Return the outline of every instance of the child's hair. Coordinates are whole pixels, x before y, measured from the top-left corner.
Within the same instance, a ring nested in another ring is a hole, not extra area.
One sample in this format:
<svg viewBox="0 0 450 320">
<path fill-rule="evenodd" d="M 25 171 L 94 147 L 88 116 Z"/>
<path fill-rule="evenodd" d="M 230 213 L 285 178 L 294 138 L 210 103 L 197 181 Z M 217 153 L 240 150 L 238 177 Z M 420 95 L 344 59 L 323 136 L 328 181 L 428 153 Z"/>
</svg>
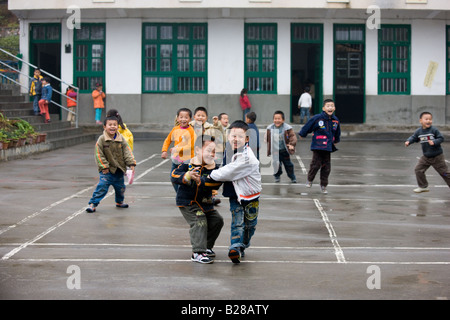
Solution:
<svg viewBox="0 0 450 320">
<path fill-rule="evenodd" d="M 307 85 L 304 89 L 305 92 L 310 92 L 310 87 L 308 86 Z"/>
<path fill-rule="evenodd" d="M 210 135 L 199 135 L 196 140 L 195 142 L 195 146 L 202 148 L 205 144 L 206 142 L 211 141 L 209 142 L 214 142 L 215 141 L 215 137 Z"/>
<path fill-rule="evenodd" d="M 117 118 L 118 124 L 120 126 L 124 129 L 125 129 L 125 126 L 121 117 L 119 113 L 116 109 L 109 109 L 111 110 L 107 111 L 106 117 L 113 117 Z"/>
<path fill-rule="evenodd" d="M 243 131 L 247 131 L 249 127 L 248 128 L 248 124 L 241 120 L 236 120 L 230 125 L 229 130 L 230 130 L 234 128 L 239 128 L 245 130 Z"/>
<path fill-rule="evenodd" d="M 246 114 L 246 117 L 249 119 L 250 123 L 254 123 L 255 122 L 257 117 L 255 112 L 250 112 Z"/>
<path fill-rule="evenodd" d="M 50 78 L 46 76 L 42 78 L 41 81 L 47 81 L 45 82 L 50 83 Z"/>
<path fill-rule="evenodd" d="M 221 120 L 224 115 L 227 115 L 227 113 L 220 113 L 218 116 L 218 120 Z"/>
<path fill-rule="evenodd" d="M 335 103 L 333 99 L 325 99 L 323 102 L 323 106 L 325 106 L 325 104 L 330 102 Z"/>
<path fill-rule="evenodd" d="M 196 108 L 194 112 L 194 116 L 198 111 L 202 111 L 205 112 L 205 113 L 208 117 L 208 114 L 206 108 L 202 106 L 200 106 Z"/>
<path fill-rule="evenodd" d="M 107 116 L 105 119 L 103 124 L 106 126 L 107 121 L 115 121 L 119 122 L 118 118 L 114 116 Z"/>
<path fill-rule="evenodd" d="M 192 118 L 192 111 L 188 108 L 185 107 L 181 108 L 178 110 L 176 116 L 177 114 L 177 118 L 181 112 L 187 112 L 189 114 L 189 118 Z"/>
<path fill-rule="evenodd" d="M 432 114 L 430 113 L 431 112 L 425 111 L 421 113 L 419 119 L 421 119 L 424 115 L 428 115 L 432 116 Z"/>
<path fill-rule="evenodd" d="M 278 110 L 274 112 L 274 116 L 277 114 L 281 115 L 283 120 L 285 120 L 285 116 L 283 111 L 279 110 Z"/>
<path fill-rule="evenodd" d="M 240 95 L 242 98 L 243 95 L 248 93 L 248 90 L 245 88 L 244 87 L 241 91 Z"/>
</svg>

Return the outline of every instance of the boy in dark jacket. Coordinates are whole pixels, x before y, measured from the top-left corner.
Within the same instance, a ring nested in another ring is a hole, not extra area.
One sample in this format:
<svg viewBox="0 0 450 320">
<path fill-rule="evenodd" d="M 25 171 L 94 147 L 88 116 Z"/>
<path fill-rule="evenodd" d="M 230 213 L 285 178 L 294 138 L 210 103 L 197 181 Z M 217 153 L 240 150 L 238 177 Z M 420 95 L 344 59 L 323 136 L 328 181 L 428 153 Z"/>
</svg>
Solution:
<svg viewBox="0 0 450 320">
<path fill-rule="evenodd" d="M 304 125 L 299 133 L 300 137 L 305 138 L 309 133 L 313 133 L 311 148 L 313 155 L 307 178 L 308 180 L 306 186 L 310 188 L 317 173 L 320 168 L 320 184 L 322 193 L 327 193 L 328 178 L 331 170 L 331 152 L 337 151 L 335 144 L 339 142 L 341 132 L 340 127 L 340 123 L 337 117 L 333 114 L 335 110 L 335 106 L 334 101 L 330 99 L 326 99 L 323 104 L 322 113 L 314 116 Z"/>
<path fill-rule="evenodd" d="M 224 223 L 222 217 L 214 207 L 212 196 L 212 190 L 216 190 L 221 186 L 221 182 L 214 181 L 208 177 L 212 170 L 218 167 L 215 162 L 215 148 L 214 137 L 207 135 L 201 135 L 197 137 L 194 148 L 194 158 L 179 165 L 172 173 L 171 178 L 172 182 L 179 185 L 176 198 L 176 203 L 185 219 L 190 226 L 190 237 L 192 248 L 192 252 L 191 260 L 200 263 L 212 263 L 215 256 L 213 249 L 216 240 L 219 235 Z"/>
<path fill-rule="evenodd" d="M 450 188 L 450 172 L 446 163 L 441 145 L 444 139 L 438 129 L 432 126 L 432 114 L 429 112 L 422 112 L 420 116 L 420 121 L 421 127 L 415 131 L 413 135 L 408 138 L 404 145 L 407 147 L 411 144 L 416 142 L 420 142 L 422 147 L 423 155 L 419 160 L 415 168 L 415 172 L 418 184 L 419 187 L 413 190 L 414 192 L 419 193 L 429 191 L 428 186 L 428 182 L 426 178 L 425 171 L 431 166 L 435 169 L 448 185 Z"/>
</svg>

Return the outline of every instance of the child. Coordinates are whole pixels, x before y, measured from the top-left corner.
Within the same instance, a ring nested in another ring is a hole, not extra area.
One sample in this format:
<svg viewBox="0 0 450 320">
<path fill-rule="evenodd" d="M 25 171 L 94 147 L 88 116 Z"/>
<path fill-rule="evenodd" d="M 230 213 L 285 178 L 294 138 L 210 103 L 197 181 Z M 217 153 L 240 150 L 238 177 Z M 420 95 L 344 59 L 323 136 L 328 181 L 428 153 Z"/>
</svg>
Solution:
<svg viewBox="0 0 450 320">
<path fill-rule="evenodd" d="M 180 108 L 177 112 L 176 125 L 167 136 L 163 144 L 161 158 L 167 159 L 169 146 L 174 142 L 174 147 L 170 149 L 170 155 L 172 162 L 170 173 L 172 175 L 173 170 L 184 161 L 186 161 L 194 157 L 194 147 L 195 137 L 194 129 L 189 124 L 192 117 L 192 113 L 190 109 L 186 108 Z M 172 184 L 176 193 L 178 189 L 178 184 L 172 183 Z"/>
<path fill-rule="evenodd" d="M 239 100 L 241 108 L 243 112 L 243 119 L 245 122 L 245 115 L 249 112 L 250 112 L 252 106 L 248 97 L 248 89 L 244 88 L 241 91 Z"/>
<path fill-rule="evenodd" d="M 248 133 L 249 137 L 249 145 L 253 152 L 256 156 L 259 161 L 259 150 L 260 146 L 259 135 L 259 130 L 255 124 L 256 119 L 257 117 L 255 112 L 250 112 L 246 114 L 246 118 L 245 121 L 248 125 L 250 129 Z"/>
<path fill-rule="evenodd" d="M 310 92 L 310 87 L 306 86 L 308 87 L 305 87 L 304 92 L 300 97 L 298 102 L 298 106 L 300 109 L 300 123 L 303 124 L 303 120 L 306 115 L 306 122 L 310 120 L 310 114 L 312 106 L 312 98 L 309 92 Z"/>
<path fill-rule="evenodd" d="M 282 164 L 284 165 L 286 172 L 292 183 L 297 183 L 294 171 L 294 165 L 290 159 L 290 155 L 294 155 L 297 139 L 295 133 L 290 125 L 285 123 L 285 117 L 283 111 L 275 111 L 273 117 L 273 123 L 267 127 L 266 140 L 267 138 L 267 156 L 272 155 L 272 166 L 273 164 L 275 182 L 280 182 L 280 177 L 282 173 Z"/>
<path fill-rule="evenodd" d="M 95 112 L 95 116 L 96 124 L 102 124 L 101 119 L 102 109 L 104 109 L 104 100 L 106 97 L 105 93 L 102 90 L 102 84 L 98 83 L 96 83 L 96 88 L 93 90 L 92 95 L 94 106 Z"/>
<path fill-rule="evenodd" d="M 215 242 L 219 235 L 224 223 L 221 215 L 214 208 L 212 200 L 212 190 L 220 187 L 221 183 L 213 181 L 207 177 L 211 171 L 217 167 L 214 161 L 215 151 L 214 137 L 206 135 L 199 135 L 195 142 L 195 154 L 194 158 L 179 165 L 172 173 L 172 182 L 179 185 L 176 198 L 176 203 L 185 219 L 190 226 L 190 231 L 189 231 L 192 249 L 191 261 L 201 263 L 212 263 L 215 256 L 213 249 Z"/>
<path fill-rule="evenodd" d="M 193 118 L 194 120 L 189 123 L 193 128 L 195 132 L 196 137 L 202 135 L 208 135 L 215 136 L 214 133 L 214 129 L 212 124 L 208 122 L 207 123 L 208 118 L 208 114 L 206 108 L 202 106 L 198 106 L 194 111 L 194 115 Z"/>
<path fill-rule="evenodd" d="M 124 175 L 128 165 L 134 172 L 136 163 L 133 153 L 128 144 L 123 137 L 118 131 L 118 119 L 115 117 L 107 117 L 104 121 L 104 133 L 98 138 L 95 149 L 95 157 L 100 176 L 99 182 L 87 207 L 86 211 L 90 213 L 95 212 L 97 207 L 102 199 L 106 196 L 110 185 L 114 186 L 115 194 L 116 207 L 121 208 L 128 208 L 128 204 L 123 203 L 125 190 Z"/>
<path fill-rule="evenodd" d="M 72 125 L 75 123 L 75 113 L 71 113 L 76 111 L 75 110 L 77 104 L 76 100 L 77 98 L 77 94 L 72 86 L 69 86 L 66 91 L 67 100 L 66 98 L 67 105 L 66 103 L 68 109 L 73 112 L 68 112 L 67 117 L 67 121 L 70 121 Z"/>
<path fill-rule="evenodd" d="M 210 177 L 216 181 L 225 181 L 223 195 L 229 198 L 230 210 L 232 216 L 231 229 L 230 244 L 228 255 L 233 263 L 239 263 L 241 258 L 244 254 L 244 250 L 250 246 L 251 239 L 255 232 L 259 208 L 259 197 L 262 189 L 261 182 L 261 177 L 259 169 L 259 163 L 252 151 L 248 146 L 248 136 L 247 134 L 248 126 L 244 121 L 238 120 L 230 125 L 227 138 L 228 140 L 226 155 L 224 158 L 224 166 L 211 172 Z"/>
<path fill-rule="evenodd" d="M 30 81 L 29 90 L 29 94 L 33 99 L 33 107 L 34 115 L 36 116 L 40 115 L 39 101 L 41 97 L 42 91 L 42 85 L 41 81 L 43 77 L 42 77 L 40 69 L 35 69 L 33 78 Z"/>
<path fill-rule="evenodd" d="M 119 113 L 116 109 L 111 109 L 107 112 L 106 117 L 116 117 L 118 120 L 118 124 L 119 126 L 118 131 L 125 139 L 130 147 L 132 151 L 134 147 L 134 138 L 132 132 L 131 132 L 123 121 L 123 120 Z"/>
<path fill-rule="evenodd" d="M 226 130 L 228 129 L 229 125 L 229 116 L 225 113 L 221 113 L 217 116 L 213 116 L 213 127 L 215 131 L 214 137 L 215 135 L 216 153 L 216 163 L 220 164 L 222 163 L 223 155 L 225 149 L 226 143 Z"/>
<path fill-rule="evenodd" d="M 335 110 L 335 105 L 334 101 L 330 99 L 326 99 L 322 107 L 323 112 L 314 116 L 304 125 L 299 133 L 300 137 L 305 138 L 308 133 L 313 133 L 311 148 L 313 154 L 307 178 L 307 182 L 306 186 L 310 188 L 317 172 L 320 170 L 320 184 L 322 193 L 326 194 L 327 192 L 328 179 L 331 169 L 331 152 L 337 151 L 335 144 L 339 142 L 341 133 L 339 119 L 333 114 Z"/>
<path fill-rule="evenodd" d="M 446 163 L 441 145 L 444 139 L 438 129 L 432 126 L 432 114 L 429 112 L 422 112 L 420 115 L 420 120 L 421 127 L 415 131 L 413 135 L 409 137 L 405 143 L 406 147 L 415 142 L 420 142 L 422 147 L 423 156 L 419 160 L 415 168 L 416 179 L 419 187 L 413 190 L 415 193 L 427 192 L 429 191 L 428 186 L 428 182 L 425 173 L 427 169 L 431 166 L 437 171 L 450 188 L 450 171 L 449 171 Z"/>
<path fill-rule="evenodd" d="M 39 101 L 39 107 L 41 115 L 43 115 L 45 120 L 45 123 L 50 123 L 50 116 L 48 108 L 50 101 L 51 103 L 52 95 L 52 88 L 50 84 L 50 79 L 47 77 L 43 77 L 41 81 L 42 83 L 42 93 L 41 98 Z"/>
</svg>

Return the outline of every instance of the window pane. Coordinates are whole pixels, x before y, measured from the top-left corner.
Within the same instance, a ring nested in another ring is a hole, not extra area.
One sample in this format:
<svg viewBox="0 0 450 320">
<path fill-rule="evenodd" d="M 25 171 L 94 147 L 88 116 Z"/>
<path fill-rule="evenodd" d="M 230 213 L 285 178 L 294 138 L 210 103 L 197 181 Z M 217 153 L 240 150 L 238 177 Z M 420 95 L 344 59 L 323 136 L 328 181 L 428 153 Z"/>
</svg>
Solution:
<svg viewBox="0 0 450 320">
<path fill-rule="evenodd" d="M 103 82 L 103 78 L 101 77 L 92 77 L 90 81 L 90 90 L 93 90 L 96 86 L 97 82 L 98 83 L 102 84 Z"/>
<path fill-rule="evenodd" d="M 161 35 L 160 36 L 161 39 L 172 39 L 172 26 L 161 26 L 160 31 Z"/>
<path fill-rule="evenodd" d="M 348 28 L 346 27 L 337 27 L 336 30 L 336 40 L 339 41 L 345 41 L 349 40 Z"/>
<path fill-rule="evenodd" d="M 265 26 L 261 27 L 261 39 L 264 40 L 274 40 L 275 38 L 275 28 L 272 26 Z"/>
<path fill-rule="evenodd" d="M 144 86 L 146 91 L 157 91 L 158 89 L 157 85 L 158 83 L 158 78 L 156 77 L 145 77 L 145 82 Z"/>
<path fill-rule="evenodd" d="M 45 40 L 45 27 L 43 26 L 33 26 L 33 39 L 36 40 Z"/>
<path fill-rule="evenodd" d="M 274 45 L 263 45 L 262 48 L 262 57 L 265 58 L 270 58 L 274 57 Z"/>
<path fill-rule="evenodd" d="M 203 26 L 194 26 L 193 31 L 193 39 L 196 40 L 205 40 L 206 38 L 205 31 L 205 27 Z"/>
<path fill-rule="evenodd" d="M 406 46 L 398 46 L 397 49 L 397 59 L 404 59 L 408 58 L 408 47 Z"/>
<path fill-rule="evenodd" d="M 258 78 L 250 77 L 247 80 L 247 87 L 249 91 L 259 91 L 259 80 Z"/>
<path fill-rule="evenodd" d="M 178 80 L 178 90 L 183 91 L 188 91 L 190 90 L 189 81 L 190 80 L 189 77 L 179 77 Z"/>
<path fill-rule="evenodd" d="M 162 91 L 172 91 L 172 78 L 168 77 L 162 77 L 160 78 L 159 79 L 159 90 Z"/>
<path fill-rule="evenodd" d="M 273 83 L 273 79 L 271 78 L 261 78 L 261 86 L 263 91 L 273 91 L 274 87 Z"/>
<path fill-rule="evenodd" d="M 78 77 L 77 80 L 77 87 L 81 90 L 90 90 L 89 83 L 89 78 L 87 77 Z"/>
<path fill-rule="evenodd" d="M 145 45 L 145 57 L 154 58 L 158 57 L 157 56 L 157 45 L 155 44 L 151 44 L 153 45 Z"/>
<path fill-rule="evenodd" d="M 257 26 L 248 26 L 247 31 L 247 40 L 259 40 L 259 27 Z"/>
<path fill-rule="evenodd" d="M 184 40 L 188 40 L 189 38 L 189 27 L 187 26 L 179 26 L 178 29 L 177 39 Z"/>
<path fill-rule="evenodd" d="M 102 58 L 103 56 L 103 50 L 104 46 L 99 44 L 94 44 L 96 45 L 92 45 L 92 57 L 97 58 Z"/>
<path fill-rule="evenodd" d="M 252 72 L 258 72 L 259 68 L 259 60 L 257 59 L 247 59 L 247 71 Z"/>
<path fill-rule="evenodd" d="M 246 56 L 250 58 L 255 58 L 259 57 L 259 46 L 257 45 L 247 45 L 247 47 Z"/>
<path fill-rule="evenodd" d="M 362 41 L 363 39 L 363 29 L 360 27 L 350 27 L 350 40 L 355 41 Z"/>
<path fill-rule="evenodd" d="M 88 40 L 89 38 L 89 28 L 87 27 L 83 27 L 79 29 L 75 29 L 76 31 L 76 39 L 79 40 Z"/>
<path fill-rule="evenodd" d="M 47 26 L 47 40 L 59 40 L 59 26 Z"/>
<path fill-rule="evenodd" d="M 156 72 L 157 70 L 157 63 L 156 59 L 146 59 L 145 62 L 145 71 L 150 72 Z"/>
<path fill-rule="evenodd" d="M 77 59 L 76 62 L 76 71 L 83 72 L 88 71 L 88 60 L 86 59 Z"/>
<path fill-rule="evenodd" d="M 148 40 L 156 40 L 157 38 L 157 27 L 155 26 L 146 26 L 145 29 L 145 39 Z"/>
<path fill-rule="evenodd" d="M 192 87 L 193 91 L 204 91 L 205 89 L 205 79 L 202 77 L 193 77 L 192 80 Z"/>
<path fill-rule="evenodd" d="M 103 40 L 104 38 L 104 27 L 102 26 L 91 26 L 91 32 L 90 39 L 93 40 Z"/>
<path fill-rule="evenodd" d="M 274 60 L 272 59 L 264 59 L 262 62 L 262 71 L 265 72 L 273 72 L 275 70 L 274 65 Z"/>
<path fill-rule="evenodd" d="M 193 57 L 205 57 L 206 55 L 206 46 L 204 45 L 194 45 L 193 48 Z"/>
<path fill-rule="evenodd" d="M 205 59 L 194 59 L 193 62 L 193 71 L 196 72 L 205 72 L 206 70 L 206 63 Z"/>
</svg>

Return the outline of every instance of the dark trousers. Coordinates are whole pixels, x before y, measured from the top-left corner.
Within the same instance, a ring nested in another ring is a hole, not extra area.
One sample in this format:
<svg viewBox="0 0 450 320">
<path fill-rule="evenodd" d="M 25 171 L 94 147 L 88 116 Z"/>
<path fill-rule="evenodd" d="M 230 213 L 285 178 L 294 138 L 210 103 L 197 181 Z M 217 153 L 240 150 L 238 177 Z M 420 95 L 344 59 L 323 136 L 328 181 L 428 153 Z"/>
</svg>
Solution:
<svg viewBox="0 0 450 320">
<path fill-rule="evenodd" d="M 444 180 L 450 188 L 450 172 L 447 165 L 445 161 L 444 154 L 441 154 L 435 157 L 430 157 L 422 156 L 419 160 L 415 168 L 415 172 L 417 181 L 419 187 L 424 188 L 428 187 L 428 182 L 425 173 L 427 169 L 431 166 L 435 169 Z"/>
<path fill-rule="evenodd" d="M 290 158 L 290 154 L 285 150 L 279 150 L 279 166 L 277 171 L 274 175 L 275 178 L 279 178 L 283 172 L 282 167 L 283 164 L 285 166 L 286 172 L 288 176 L 291 180 L 296 180 L 296 177 L 294 171 L 294 165 L 291 160 Z"/>
<path fill-rule="evenodd" d="M 328 179 L 331 169 L 331 154 L 329 151 L 317 150 L 313 150 L 313 154 L 307 179 L 311 182 L 313 181 L 318 171 L 320 170 L 320 185 L 326 187 L 328 184 Z"/>
</svg>

